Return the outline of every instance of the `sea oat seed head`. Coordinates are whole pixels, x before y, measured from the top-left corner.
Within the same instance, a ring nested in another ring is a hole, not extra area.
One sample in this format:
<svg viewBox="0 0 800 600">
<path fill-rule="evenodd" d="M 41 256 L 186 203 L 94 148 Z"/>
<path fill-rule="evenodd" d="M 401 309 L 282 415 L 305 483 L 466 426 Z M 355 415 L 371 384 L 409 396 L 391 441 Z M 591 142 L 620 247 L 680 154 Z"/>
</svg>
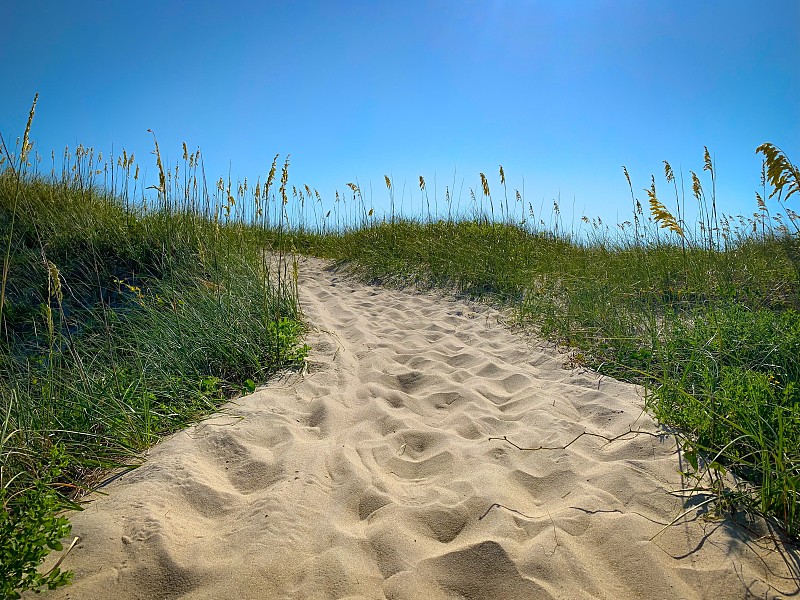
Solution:
<svg viewBox="0 0 800 600">
<path fill-rule="evenodd" d="M 702 198 L 702 186 L 698 176 L 694 171 L 690 171 L 692 178 L 692 184 L 693 194 L 699 202 Z"/>
<path fill-rule="evenodd" d="M 490 191 L 487 179 L 484 173 L 480 172 L 480 177 L 482 185 L 483 193 L 486 197 L 490 196 Z"/>
<path fill-rule="evenodd" d="M 703 169 L 709 171 L 713 174 L 713 167 L 710 155 L 707 146 L 704 146 L 704 165 Z"/>
<path fill-rule="evenodd" d="M 674 174 L 672 169 L 669 163 L 665 160 L 662 162 L 664 163 L 664 167 L 665 175 L 667 182 L 672 182 L 674 179 Z"/>
<path fill-rule="evenodd" d="M 767 207 L 764 201 L 758 192 L 756 192 L 756 196 L 758 208 L 763 211 L 766 212 L 768 211 Z"/>
<path fill-rule="evenodd" d="M 630 187 L 631 186 L 632 186 L 628 171 L 625 165 L 622 166 L 623 172 Z"/>
<path fill-rule="evenodd" d="M 674 217 L 664 205 L 657 199 L 654 177 L 651 177 L 651 187 L 645 190 L 649 196 L 650 210 L 655 221 L 660 224 L 660 228 L 667 228 L 681 237 L 684 237 L 684 232 Z"/>
<path fill-rule="evenodd" d="M 783 200 L 786 200 L 794 194 L 800 192 L 800 169 L 792 163 L 784 152 L 776 146 L 770 143 L 764 143 L 757 148 L 756 152 L 764 153 L 766 165 L 766 179 L 774 188 L 769 197 L 777 195 L 780 200 L 785 188 L 787 188 L 788 192 Z"/>
<path fill-rule="evenodd" d="M 29 136 L 35 112 L 36 104 L 38 100 L 38 91 L 35 95 L 30 111 L 23 137 L 21 158 L 21 162 L 24 163 L 26 159 L 27 153 L 30 151 L 25 149 L 29 147 Z"/>
</svg>

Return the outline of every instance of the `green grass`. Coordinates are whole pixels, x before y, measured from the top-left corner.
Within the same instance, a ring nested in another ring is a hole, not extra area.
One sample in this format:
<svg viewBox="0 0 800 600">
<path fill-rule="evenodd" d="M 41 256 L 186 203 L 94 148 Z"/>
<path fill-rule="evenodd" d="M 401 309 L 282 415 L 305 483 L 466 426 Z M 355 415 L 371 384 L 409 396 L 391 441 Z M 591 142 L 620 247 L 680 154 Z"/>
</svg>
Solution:
<svg viewBox="0 0 800 600">
<path fill-rule="evenodd" d="M 253 242 L 270 226 L 266 220 L 246 222 L 234 204 L 236 198 L 224 187 L 209 198 L 196 174 L 200 155 L 185 156 L 186 178 L 178 186 L 179 172 L 161 173 L 161 186 L 143 201 L 132 156 L 104 162 L 89 149 L 79 148 L 75 155 L 66 155 L 60 172 L 42 176 L 26 165 L 27 134 L 15 155 L 4 148 L 5 167 L 0 173 L 0 236 L 5 250 L 0 318 L 0 500 L 0 597 L 15 597 L 24 590 L 60 586 L 70 579 L 67 572 L 38 573 L 37 567 L 51 549 L 60 549 L 59 540 L 70 531 L 68 522 L 57 514 L 108 475 L 110 469 L 138 463 L 139 453 L 160 438 L 214 411 L 223 401 L 266 381 L 275 370 L 301 365 L 306 353 L 291 262 L 278 242 L 267 247 Z"/>
<path fill-rule="evenodd" d="M 695 492 L 715 497 L 717 514 L 741 508 L 762 516 L 794 538 L 800 536 L 800 268 L 797 214 L 781 203 L 780 193 L 797 189 L 797 169 L 773 146 L 764 147 L 784 163 L 779 170 L 765 163 L 764 184 L 773 183 L 781 213 L 771 216 L 760 193 L 757 213 L 748 219 L 719 213 L 714 192 L 713 166 L 706 149 L 703 166 L 712 179 L 709 193 L 692 172 L 696 222 L 689 224 L 668 164 L 665 169 L 668 184 L 673 183 L 677 218 L 657 198 L 654 179 L 646 190 L 651 210 L 646 214 L 631 188 L 632 220 L 613 229 L 585 216 L 583 233 L 565 232 L 556 203 L 546 224 L 517 194 L 515 208 L 494 200 L 496 218 L 492 220 L 491 195 L 486 177 L 481 175 L 482 195 L 474 201 L 466 218 L 402 218 L 395 215 L 371 220 L 357 193 L 354 200 L 362 204 L 350 226 L 333 231 L 296 232 L 292 243 L 300 249 L 348 263 L 365 281 L 394 285 L 437 286 L 516 308 L 517 317 L 549 339 L 574 350 L 572 363 L 587 365 L 605 374 L 647 386 L 647 404 L 661 423 L 675 430 L 689 464 L 685 473 Z"/>
<path fill-rule="evenodd" d="M 571 362 L 646 387 L 648 408 L 676 435 L 683 449 L 690 488 L 715 500 L 716 514 L 741 509 L 760 515 L 792 537 L 800 538 L 800 243 L 797 215 L 785 203 L 798 189 L 798 170 L 775 146 L 764 145 L 763 189 L 753 217 L 728 216 L 717 208 L 714 166 L 706 149 L 700 178 L 693 171 L 689 210 L 667 162 L 664 176 L 674 195 L 672 211 L 657 196 L 654 178 L 647 189 L 648 211 L 631 191 L 631 220 L 611 227 L 587 215 L 577 226 L 565 227 L 557 201 L 548 214 L 538 214 L 517 190 L 509 196 L 501 167 L 502 198 L 494 198 L 484 173 L 463 207 L 446 188 L 444 200 L 431 196 L 420 177 L 420 213 L 410 218 L 398 213 L 393 183 L 385 178 L 391 211 L 382 217 L 367 205 L 356 183 L 328 209 L 316 189 L 288 184 L 288 160 L 279 168 L 277 155 L 265 181 L 235 183 L 222 179 L 210 190 L 201 176 L 201 154 L 184 152 L 183 163 L 166 170 L 156 149 L 159 185 L 144 191 L 133 155 L 106 158 L 82 146 L 43 175 L 41 158 L 30 156 L 29 122 L 21 146 L 0 158 L 0 238 L 4 245 L 0 315 L 0 574 L 8 598 L 23 590 L 64 585 L 70 573 L 36 571 L 43 558 L 70 530 L 60 511 L 118 467 L 137 463 L 139 452 L 159 438 L 211 412 L 230 396 L 252 389 L 278 369 L 301 364 L 306 354 L 297 302 L 295 251 L 345 261 L 362 279 L 374 283 L 439 287 L 514 308 L 519 320 L 549 339 L 572 349 Z"/>
</svg>

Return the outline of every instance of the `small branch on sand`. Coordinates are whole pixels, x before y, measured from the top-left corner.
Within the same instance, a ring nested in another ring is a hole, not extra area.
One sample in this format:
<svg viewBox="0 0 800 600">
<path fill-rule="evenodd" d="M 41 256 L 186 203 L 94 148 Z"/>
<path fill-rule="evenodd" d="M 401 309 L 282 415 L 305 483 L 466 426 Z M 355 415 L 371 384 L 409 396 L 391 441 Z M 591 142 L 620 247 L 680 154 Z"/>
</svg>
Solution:
<svg viewBox="0 0 800 600">
<path fill-rule="evenodd" d="M 561 446 L 549 446 L 527 447 L 522 447 L 509 440 L 507 436 L 497 437 L 489 437 L 488 441 L 497 440 L 502 440 L 520 450 L 528 451 L 549 450 L 563 450 L 567 448 L 584 436 L 588 436 L 597 437 L 603 439 L 609 443 L 616 441 L 630 434 L 637 435 L 642 434 L 654 437 L 663 437 L 664 433 L 653 432 L 640 430 L 636 430 L 630 429 L 614 437 L 609 437 L 599 434 L 586 431 L 585 430 L 565 445 Z"/>
<path fill-rule="evenodd" d="M 479 521 L 484 519 L 489 513 L 493 508 L 502 508 L 509 511 L 520 515 L 528 519 L 534 520 L 536 518 L 523 513 L 517 510 L 498 503 L 493 503 L 478 519 Z"/>
<path fill-rule="evenodd" d="M 493 508 L 502 508 L 510 512 L 518 514 L 527 519 L 533 520 L 537 518 L 525 514 L 517 510 L 498 503 L 493 503 L 488 508 L 478 519 L 480 521 L 486 517 Z M 544 553 L 548 556 L 552 556 L 559 545 L 555 523 L 549 510 L 547 510 L 547 514 L 552 526 L 555 543 L 553 550 L 550 554 Z"/>
</svg>

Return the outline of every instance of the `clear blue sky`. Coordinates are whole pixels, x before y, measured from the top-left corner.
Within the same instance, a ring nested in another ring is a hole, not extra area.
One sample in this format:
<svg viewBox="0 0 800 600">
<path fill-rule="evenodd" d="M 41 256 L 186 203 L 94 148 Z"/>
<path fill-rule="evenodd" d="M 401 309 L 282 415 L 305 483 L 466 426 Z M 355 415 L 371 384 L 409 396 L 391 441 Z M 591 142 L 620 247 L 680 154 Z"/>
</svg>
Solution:
<svg viewBox="0 0 800 600">
<path fill-rule="evenodd" d="M 717 163 L 719 202 L 725 212 L 752 214 L 761 165 L 754 148 L 766 140 L 781 146 L 797 164 L 800 160 L 800 1 L 521 0 L 221 2 L 117 1 L 85 2 L 6 0 L 0 12 L 0 131 L 9 140 L 21 135 L 34 92 L 41 93 L 32 135 L 42 155 L 81 143 L 103 151 L 128 149 L 155 167 L 148 127 L 154 130 L 170 163 L 181 157 L 181 142 L 202 149 L 210 180 L 226 174 L 230 163 L 234 177 L 263 178 L 275 153 L 292 154 L 291 183 L 316 186 L 327 200 L 357 179 L 367 194 L 371 182 L 378 209 L 387 202 L 382 175 L 391 174 L 399 193 L 404 181 L 419 202 L 418 177 L 424 175 L 432 192 L 435 177 L 441 199 L 456 170 L 456 190 L 479 186 L 478 172 L 485 172 L 496 196 L 499 191 L 498 165 L 503 164 L 510 189 L 525 187 L 525 198 L 537 209 L 560 195 L 565 219 L 586 214 L 619 221 L 629 217 L 630 196 L 620 165 L 628 166 L 638 198 L 654 173 L 665 203 L 670 204 L 661 161 L 701 172 L 703 146 L 707 144 Z"/>
</svg>

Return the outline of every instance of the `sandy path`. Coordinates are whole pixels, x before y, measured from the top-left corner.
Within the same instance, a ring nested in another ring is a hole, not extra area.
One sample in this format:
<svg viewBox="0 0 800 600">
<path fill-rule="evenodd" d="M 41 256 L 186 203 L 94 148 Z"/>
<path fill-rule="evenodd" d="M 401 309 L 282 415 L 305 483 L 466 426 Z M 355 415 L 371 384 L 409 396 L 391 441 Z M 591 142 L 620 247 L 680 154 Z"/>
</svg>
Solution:
<svg viewBox="0 0 800 600">
<path fill-rule="evenodd" d="M 208 599 L 331 598 L 407 599 L 634 598 L 775 598 L 796 591 L 781 554 L 744 541 L 742 531 L 727 524 L 685 520 L 649 541 L 682 507 L 668 492 L 681 487 L 674 441 L 642 434 L 610 443 L 585 435 L 564 450 L 525 451 L 495 437 L 505 437 L 521 447 L 563 446 L 585 430 L 611 438 L 630 429 L 657 431 L 641 408 L 637 388 L 584 371 L 563 369 L 564 357 L 500 326 L 494 311 L 428 295 L 371 288 L 324 270 L 320 261 L 308 259 L 301 264 L 301 300 L 306 316 L 315 327 L 308 375 L 287 377 L 230 406 L 226 414 L 170 437 L 152 450 L 145 465 L 112 483 L 73 523 L 82 541 L 66 562 L 76 573 L 75 584 L 45 597 L 81 599 L 176 598 Z"/>
</svg>

